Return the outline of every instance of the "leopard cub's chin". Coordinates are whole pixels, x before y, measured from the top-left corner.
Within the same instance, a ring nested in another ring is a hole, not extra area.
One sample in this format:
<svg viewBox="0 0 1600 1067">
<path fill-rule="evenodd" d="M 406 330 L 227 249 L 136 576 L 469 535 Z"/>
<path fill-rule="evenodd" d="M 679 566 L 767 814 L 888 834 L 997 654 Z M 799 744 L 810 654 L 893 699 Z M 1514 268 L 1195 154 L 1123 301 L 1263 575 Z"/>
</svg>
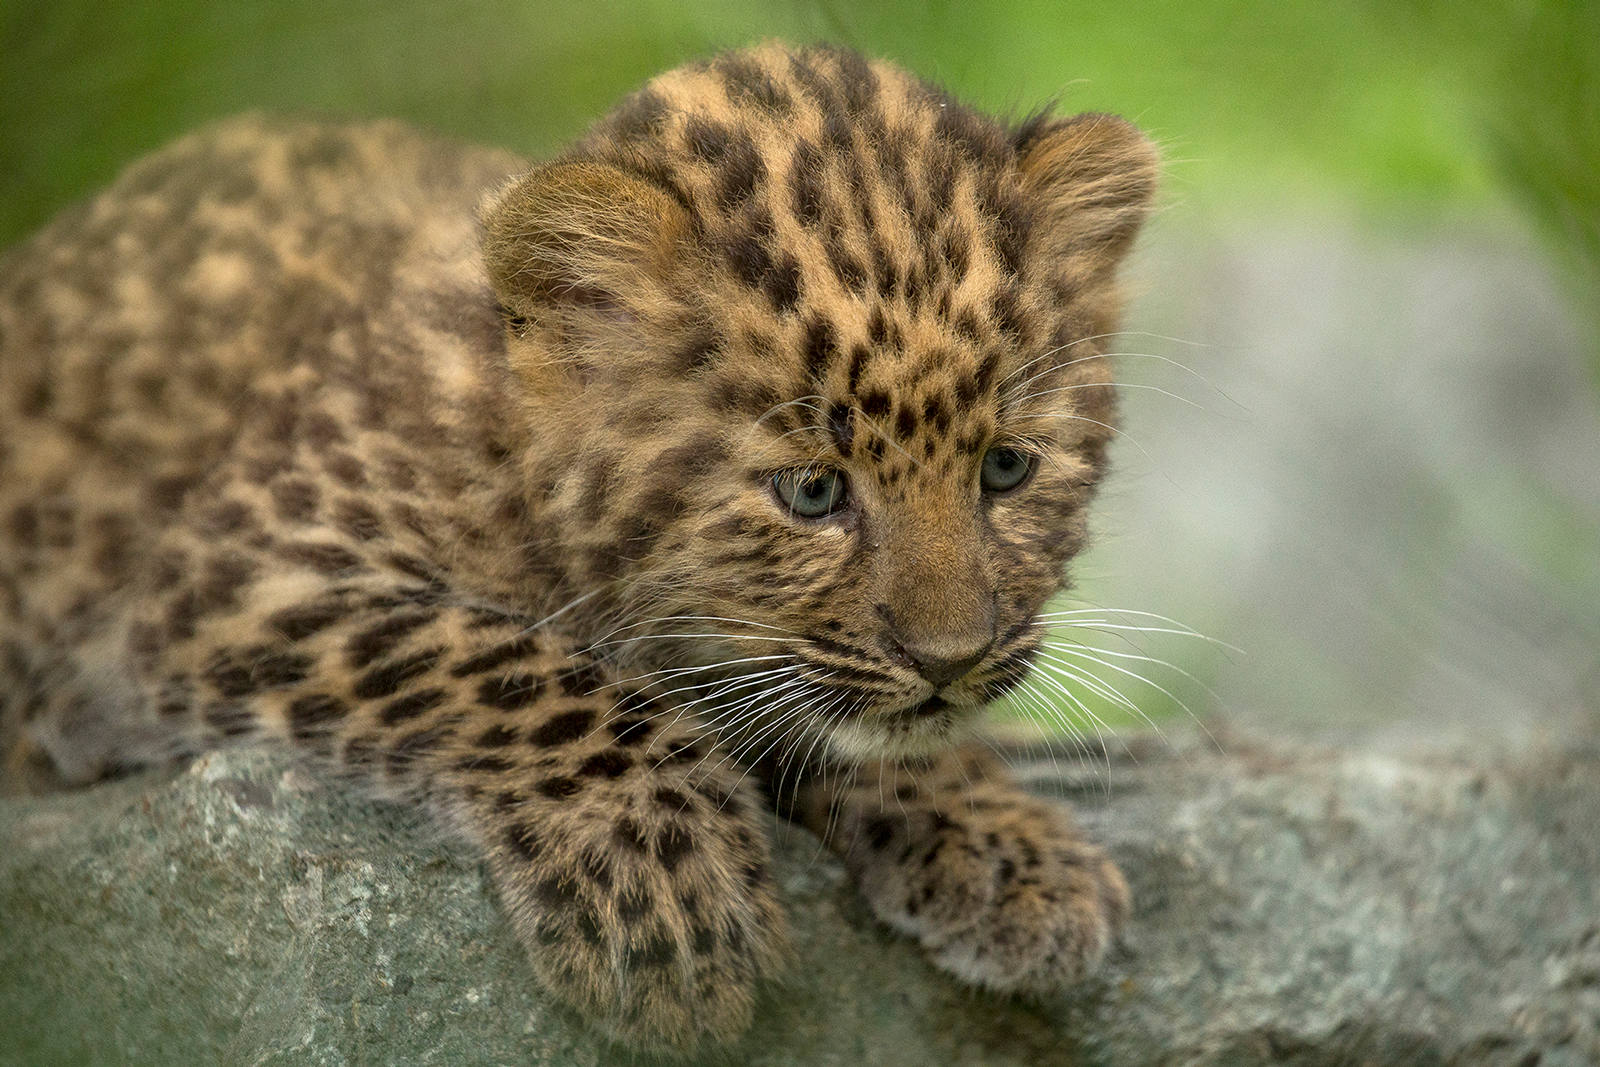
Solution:
<svg viewBox="0 0 1600 1067">
<path fill-rule="evenodd" d="M 984 702 L 957 703 L 961 698 L 952 693 L 949 697 L 936 695 L 902 705 L 876 709 L 826 727 L 825 738 L 830 756 L 846 764 L 880 761 L 914 760 L 931 756 L 960 744 L 974 733 L 985 706 Z"/>
</svg>

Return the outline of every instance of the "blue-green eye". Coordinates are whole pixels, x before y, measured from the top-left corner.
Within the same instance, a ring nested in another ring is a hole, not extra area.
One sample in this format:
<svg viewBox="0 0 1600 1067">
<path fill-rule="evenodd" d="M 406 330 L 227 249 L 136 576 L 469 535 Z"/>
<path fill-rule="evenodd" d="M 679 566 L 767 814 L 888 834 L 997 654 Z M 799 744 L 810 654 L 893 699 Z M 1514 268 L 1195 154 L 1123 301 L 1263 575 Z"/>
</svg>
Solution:
<svg viewBox="0 0 1600 1067">
<path fill-rule="evenodd" d="M 987 492 L 998 493 L 1014 489 L 1025 481 L 1032 468 L 1032 457 L 1027 453 L 1018 449 L 1002 446 L 989 449 L 983 459 L 980 477 L 982 488 Z"/>
<path fill-rule="evenodd" d="M 795 515 L 808 518 L 824 517 L 842 507 L 847 497 L 847 486 L 843 473 L 829 468 L 803 468 L 779 472 L 772 478 L 773 489 L 780 502 Z"/>
</svg>

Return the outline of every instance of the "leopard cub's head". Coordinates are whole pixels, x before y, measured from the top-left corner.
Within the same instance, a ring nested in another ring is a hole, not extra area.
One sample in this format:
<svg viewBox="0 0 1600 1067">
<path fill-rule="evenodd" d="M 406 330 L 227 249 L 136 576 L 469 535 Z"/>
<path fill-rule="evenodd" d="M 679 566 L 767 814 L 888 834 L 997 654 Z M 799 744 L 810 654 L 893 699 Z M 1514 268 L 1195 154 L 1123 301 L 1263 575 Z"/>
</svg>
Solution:
<svg viewBox="0 0 1600 1067">
<path fill-rule="evenodd" d="M 1063 565 L 1085 545 L 1085 508 L 1102 471 L 1115 410 L 1104 345 L 1116 322 L 1115 267 L 1146 216 L 1157 163 L 1151 144 L 1126 121 L 1098 114 L 1002 126 L 899 69 L 845 51 L 765 46 L 669 72 L 630 98 L 566 153 L 504 189 L 484 210 L 486 263 L 506 315 L 510 366 L 533 441 L 526 467 L 563 588 L 584 600 L 603 650 L 697 710 L 748 758 L 799 747 L 853 759 L 920 753 L 947 741 L 981 706 L 1021 680 L 1043 635 L 1036 613 L 1063 584 Z"/>
</svg>

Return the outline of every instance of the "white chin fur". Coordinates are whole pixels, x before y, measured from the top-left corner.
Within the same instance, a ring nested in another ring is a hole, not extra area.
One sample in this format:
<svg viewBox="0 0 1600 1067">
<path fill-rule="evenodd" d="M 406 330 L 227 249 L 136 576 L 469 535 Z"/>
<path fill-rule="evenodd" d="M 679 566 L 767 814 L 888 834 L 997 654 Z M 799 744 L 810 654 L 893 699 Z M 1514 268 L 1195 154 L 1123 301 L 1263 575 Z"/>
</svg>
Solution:
<svg viewBox="0 0 1600 1067">
<path fill-rule="evenodd" d="M 967 732 L 965 717 L 956 720 L 945 714 L 918 721 L 890 720 L 881 721 L 855 720 L 831 725 L 825 741 L 833 754 L 843 762 L 855 763 L 892 759 L 903 759 L 927 756 L 947 748 Z"/>
</svg>

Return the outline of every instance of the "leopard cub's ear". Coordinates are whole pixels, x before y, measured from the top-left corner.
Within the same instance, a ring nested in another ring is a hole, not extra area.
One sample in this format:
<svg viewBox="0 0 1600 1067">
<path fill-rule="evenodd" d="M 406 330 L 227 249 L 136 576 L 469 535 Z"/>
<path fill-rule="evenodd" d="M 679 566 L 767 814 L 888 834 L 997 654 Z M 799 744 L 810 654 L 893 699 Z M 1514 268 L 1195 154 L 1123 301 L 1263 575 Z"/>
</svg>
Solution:
<svg viewBox="0 0 1600 1067">
<path fill-rule="evenodd" d="M 1094 273 L 1108 275 L 1127 250 L 1149 212 L 1158 177 L 1159 159 L 1151 140 L 1129 122 L 1116 116 L 1090 113 L 1066 119 L 1030 122 L 1018 135 L 1017 145 L 1024 186 L 1033 193 L 1040 208 L 1046 254 L 1073 259 Z"/>
<path fill-rule="evenodd" d="M 629 318 L 648 313 L 652 301 L 664 298 L 691 223 L 686 209 L 661 188 L 607 164 L 579 161 L 544 164 L 512 182 L 485 203 L 481 215 L 485 230 L 483 253 L 492 285 L 513 322 L 555 326 L 570 313 Z"/>
</svg>

